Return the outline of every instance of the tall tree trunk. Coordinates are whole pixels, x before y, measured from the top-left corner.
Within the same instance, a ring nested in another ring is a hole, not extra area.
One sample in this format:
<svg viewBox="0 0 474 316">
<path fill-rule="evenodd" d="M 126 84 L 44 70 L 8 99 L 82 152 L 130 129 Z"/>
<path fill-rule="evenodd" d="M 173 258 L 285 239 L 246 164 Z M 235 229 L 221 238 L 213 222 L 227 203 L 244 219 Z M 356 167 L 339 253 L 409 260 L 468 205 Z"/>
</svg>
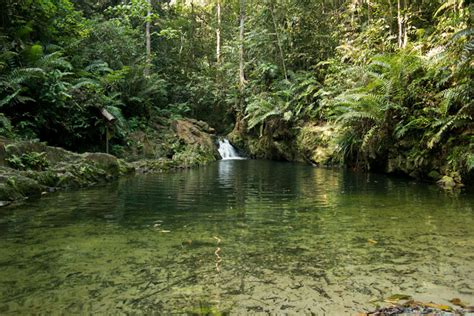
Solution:
<svg viewBox="0 0 474 316">
<path fill-rule="evenodd" d="M 404 48 L 407 46 L 408 40 L 407 30 L 408 26 L 408 1 L 406 0 L 404 0 L 404 11 L 405 9 L 403 22 L 404 24 L 404 31 L 403 48 Z"/>
<path fill-rule="evenodd" d="M 239 87 L 242 95 L 245 86 L 246 80 L 245 82 L 244 63 L 244 28 L 246 13 L 246 0 L 240 0 L 240 26 L 239 31 L 240 29 L 239 36 Z"/>
<path fill-rule="evenodd" d="M 370 0 L 367 0 L 367 10 L 368 24 L 370 24 L 371 18 L 371 5 Z"/>
<path fill-rule="evenodd" d="M 221 50 L 221 4 L 220 0 L 217 0 L 217 9 L 216 7 L 217 13 L 217 19 L 216 38 L 216 60 L 217 64 L 220 64 Z"/>
<path fill-rule="evenodd" d="M 270 0 L 270 8 L 274 29 L 275 33 L 281 61 L 284 73 L 284 76 L 287 81 L 288 79 L 287 70 L 285 61 L 284 54 L 280 38 L 278 30 L 278 28 L 274 12 L 273 1 L 274 0 Z"/>
<path fill-rule="evenodd" d="M 350 3 L 351 19 L 351 27 L 353 31 L 354 29 L 354 22 L 355 8 L 355 4 L 353 1 Z"/>
<path fill-rule="evenodd" d="M 195 59 L 195 54 L 194 41 L 196 29 L 196 17 L 194 5 L 194 1 L 192 0 L 191 3 L 191 17 L 192 17 L 190 37 L 190 47 L 192 60 L 194 63 Z"/>
<path fill-rule="evenodd" d="M 151 24 L 151 0 L 147 0 L 147 6 L 146 27 L 146 63 L 144 71 L 145 78 L 149 76 L 151 60 L 151 36 L 150 32 Z"/>
<path fill-rule="evenodd" d="M 245 125 L 244 114 L 244 96 L 246 80 L 245 79 L 244 67 L 245 63 L 244 58 L 244 30 L 246 14 L 246 0 L 240 0 L 240 16 L 239 39 L 239 98 L 237 107 L 237 111 L 236 124 L 234 129 L 240 134 L 244 134 L 246 129 Z"/>
<path fill-rule="evenodd" d="M 389 20 L 388 18 L 389 23 L 390 33 L 393 33 L 393 13 L 392 0 L 388 0 L 389 10 Z"/>
<path fill-rule="evenodd" d="M 401 12 L 401 0 L 397 0 L 397 12 L 398 30 L 398 47 L 401 48 L 403 43 L 403 22 Z"/>
</svg>

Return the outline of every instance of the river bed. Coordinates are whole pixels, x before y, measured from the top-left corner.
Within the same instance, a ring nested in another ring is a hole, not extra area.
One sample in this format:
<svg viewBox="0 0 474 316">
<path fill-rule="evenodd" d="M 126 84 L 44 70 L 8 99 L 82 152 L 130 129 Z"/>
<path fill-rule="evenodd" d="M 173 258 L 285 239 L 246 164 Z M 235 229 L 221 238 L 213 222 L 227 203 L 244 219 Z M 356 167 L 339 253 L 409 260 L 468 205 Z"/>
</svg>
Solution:
<svg viewBox="0 0 474 316">
<path fill-rule="evenodd" d="M 347 314 L 373 310 L 377 301 L 394 294 L 411 294 L 416 300 L 446 304 L 455 297 L 474 305 L 474 194 L 470 192 L 452 195 L 442 192 L 435 186 L 379 175 L 315 168 L 302 164 L 247 160 L 225 160 L 199 168 L 169 173 L 131 177 L 112 184 L 71 192 L 59 192 L 25 204 L 0 210 L 0 315 L 92 313 L 190 313 L 229 312 L 233 314 L 264 313 Z"/>
</svg>

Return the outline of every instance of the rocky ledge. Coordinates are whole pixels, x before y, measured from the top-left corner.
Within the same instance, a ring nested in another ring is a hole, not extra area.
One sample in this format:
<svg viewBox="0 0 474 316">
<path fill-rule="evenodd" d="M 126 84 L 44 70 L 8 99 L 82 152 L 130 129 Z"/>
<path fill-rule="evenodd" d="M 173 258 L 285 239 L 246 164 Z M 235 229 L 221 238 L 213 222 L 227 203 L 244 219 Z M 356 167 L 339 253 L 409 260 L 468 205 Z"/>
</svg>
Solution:
<svg viewBox="0 0 474 316">
<path fill-rule="evenodd" d="M 173 122 L 169 131 L 176 140 L 173 144 L 172 155 L 164 157 L 156 157 L 152 159 L 142 159 L 130 162 L 105 153 L 87 153 L 79 154 L 56 147 L 48 146 L 44 143 L 33 141 L 13 141 L 0 136 L 0 207 L 32 197 L 39 197 L 45 194 L 61 189 L 85 187 L 117 179 L 121 176 L 136 173 L 162 172 L 166 170 L 184 168 L 203 164 L 217 160 L 219 156 L 214 140 L 213 129 L 203 122 L 190 119 L 182 119 Z"/>
<path fill-rule="evenodd" d="M 27 141 L 13 142 L 6 139 L 0 139 L 0 206 L 8 205 L 12 202 L 30 197 L 39 196 L 61 188 L 75 188 L 89 186 L 97 183 L 109 181 L 117 178 L 122 175 L 134 172 L 134 168 L 122 160 L 110 155 L 102 153 L 90 153 L 78 154 L 60 148 L 48 146 L 44 143 Z"/>
</svg>

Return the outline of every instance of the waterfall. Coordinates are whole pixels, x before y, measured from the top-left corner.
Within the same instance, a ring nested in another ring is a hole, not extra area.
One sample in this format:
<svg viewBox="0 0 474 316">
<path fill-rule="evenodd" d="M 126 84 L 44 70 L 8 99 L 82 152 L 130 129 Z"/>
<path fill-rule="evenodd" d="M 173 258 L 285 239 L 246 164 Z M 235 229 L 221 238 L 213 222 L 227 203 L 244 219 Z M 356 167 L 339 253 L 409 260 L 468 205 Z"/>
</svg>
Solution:
<svg viewBox="0 0 474 316">
<path fill-rule="evenodd" d="M 227 139 L 224 138 L 219 140 L 219 145 L 218 149 L 219 153 L 223 160 L 242 159 L 246 159 L 238 155 L 236 150 L 230 143 Z"/>
</svg>

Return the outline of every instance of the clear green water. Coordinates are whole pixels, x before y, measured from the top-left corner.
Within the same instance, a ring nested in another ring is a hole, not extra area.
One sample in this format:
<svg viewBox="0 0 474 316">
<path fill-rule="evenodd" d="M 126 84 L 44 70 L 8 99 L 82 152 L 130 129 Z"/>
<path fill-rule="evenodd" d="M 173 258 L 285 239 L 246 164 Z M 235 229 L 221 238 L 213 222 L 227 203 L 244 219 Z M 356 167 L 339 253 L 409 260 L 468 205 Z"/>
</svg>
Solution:
<svg viewBox="0 0 474 316">
<path fill-rule="evenodd" d="M 110 185 L 73 192 L 56 193 L 18 207 L 0 209 L 0 314 L 98 313 L 203 312 L 208 309 L 243 314 L 259 312 L 282 313 L 310 313 L 335 315 L 373 309 L 370 301 L 398 293 L 413 295 L 415 299 L 443 304 L 455 296 L 474 305 L 474 193 L 466 193 L 453 197 L 440 192 L 436 187 L 378 175 L 366 175 L 314 168 L 305 165 L 259 161 L 222 161 L 202 168 L 167 174 L 133 177 Z"/>
</svg>

